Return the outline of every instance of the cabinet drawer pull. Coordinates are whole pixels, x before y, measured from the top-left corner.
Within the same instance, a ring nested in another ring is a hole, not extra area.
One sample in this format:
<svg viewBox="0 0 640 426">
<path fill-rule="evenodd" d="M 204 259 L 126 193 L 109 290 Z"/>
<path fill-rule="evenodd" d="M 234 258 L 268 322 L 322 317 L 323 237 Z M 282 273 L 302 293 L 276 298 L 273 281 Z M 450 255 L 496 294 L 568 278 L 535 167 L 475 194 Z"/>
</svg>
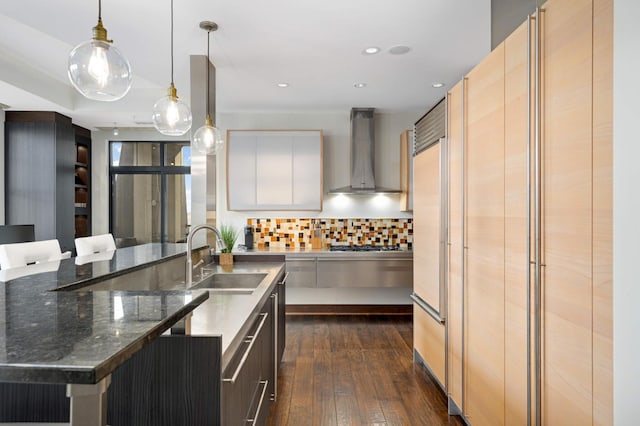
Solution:
<svg viewBox="0 0 640 426">
<path fill-rule="evenodd" d="M 277 283 L 280 285 L 285 285 L 287 279 L 289 275 L 289 272 L 285 272 L 283 279 L 279 282 Z"/>
<path fill-rule="evenodd" d="M 269 381 L 265 380 L 264 381 L 260 381 L 260 383 L 263 387 L 263 388 L 258 406 L 255 413 L 254 418 L 247 419 L 246 422 L 247 423 L 251 424 L 255 424 L 256 422 L 259 418 L 266 392 L 268 386 L 268 382 Z"/>
<path fill-rule="evenodd" d="M 273 303 L 274 323 L 273 327 L 274 355 L 274 392 L 271 396 L 274 401 L 277 399 L 278 369 L 278 341 L 280 337 L 278 336 L 279 324 L 279 295 L 277 291 L 272 295 L 273 299 Z"/>
<path fill-rule="evenodd" d="M 254 336 L 252 337 L 248 346 L 240 362 L 231 378 L 224 378 L 222 382 L 226 382 L 234 384 L 248 357 L 254 344 L 264 325 L 268 316 L 268 313 L 261 313 L 260 315 L 263 317 Z"/>
</svg>

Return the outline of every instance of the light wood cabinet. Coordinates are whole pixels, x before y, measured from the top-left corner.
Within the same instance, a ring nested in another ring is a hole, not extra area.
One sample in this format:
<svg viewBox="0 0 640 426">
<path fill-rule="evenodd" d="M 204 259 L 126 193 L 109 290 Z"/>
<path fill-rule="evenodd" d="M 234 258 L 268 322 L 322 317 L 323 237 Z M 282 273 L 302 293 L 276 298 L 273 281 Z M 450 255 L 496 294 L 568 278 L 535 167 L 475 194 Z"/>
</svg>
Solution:
<svg viewBox="0 0 640 426">
<path fill-rule="evenodd" d="M 577 424 L 612 425 L 612 115 L 612 0 L 549 1 L 542 6 L 542 13 L 523 24 L 448 93 L 448 230 L 446 358 L 447 394 L 471 425 L 524 425 L 528 422 L 553 425 Z M 535 52 L 536 25 L 539 25 L 539 52 Z M 416 319 L 416 327 L 425 328 L 423 319 Z M 537 402 L 542 410 L 537 418 Z"/>
<path fill-rule="evenodd" d="M 463 175 L 462 171 L 463 103 L 463 82 L 459 82 L 449 92 L 447 97 L 448 131 L 448 208 L 448 265 L 447 269 L 448 279 L 448 303 L 446 324 L 448 336 L 448 396 L 460 410 L 463 405 L 463 364 L 462 360 L 463 352 L 462 338 L 463 334 L 463 302 L 462 261 L 463 257 L 462 214 L 462 179 Z"/>
<path fill-rule="evenodd" d="M 427 303 L 436 311 L 440 311 L 440 236 L 441 186 L 440 169 L 441 143 L 439 142 L 415 156 L 415 168 L 414 172 L 416 192 L 414 200 L 414 237 L 413 241 L 414 261 L 414 293 Z"/>
<path fill-rule="evenodd" d="M 427 367 L 443 387 L 446 382 L 445 369 L 445 326 L 432 317 L 418 304 L 414 302 L 414 344 L 415 350 L 422 359 Z"/>
<path fill-rule="evenodd" d="M 227 136 L 227 202 L 229 210 L 322 210 L 322 131 L 263 131 L 229 130 Z"/>
<path fill-rule="evenodd" d="M 505 352 L 504 362 L 505 392 L 504 425 L 522 425 L 527 423 L 527 378 L 528 374 L 527 359 L 528 348 L 527 341 L 527 318 L 529 310 L 527 304 L 527 237 L 528 229 L 527 224 L 528 212 L 527 147 L 529 128 L 528 110 L 529 90 L 527 75 L 528 57 L 527 53 L 528 27 L 526 21 L 504 41 L 505 55 L 505 115 L 504 122 L 505 144 L 505 160 L 504 164 L 505 182 L 504 196 L 505 256 L 504 294 Z"/>
<path fill-rule="evenodd" d="M 541 90 L 542 116 L 541 137 L 542 259 L 542 310 L 542 424 L 588 424 L 592 423 L 593 385 L 593 353 L 592 340 L 593 294 L 592 255 L 593 198 L 592 81 L 592 0 L 559 1 L 548 1 L 541 16 Z"/>
<path fill-rule="evenodd" d="M 465 330 L 466 396 L 465 407 L 468 419 L 475 425 L 496 425 L 504 423 L 504 238 L 504 45 L 501 44 L 467 75 L 466 95 L 465 186 L 466 207 L 464 212 L 466 221 L 465 238 L 467 249 L 465 253 L 466 269 L 465 284 Z"/>
<path fill-rule="evenodd" d="M 400 187 L 401 191 L 400 198 L 400 211 L 413 211 L 413 130 L 406 130 L 401 133 L 400 140 Z"/>
<path fill-rule="evenodd" d="M 612 424 L 613 414 L 613 274 L 613 197 L 613 130 L 613 0 L 593 0 L 593 9 L 593 149 L 593 319 L 593 420 L 596 425 Z"/>
</svg>

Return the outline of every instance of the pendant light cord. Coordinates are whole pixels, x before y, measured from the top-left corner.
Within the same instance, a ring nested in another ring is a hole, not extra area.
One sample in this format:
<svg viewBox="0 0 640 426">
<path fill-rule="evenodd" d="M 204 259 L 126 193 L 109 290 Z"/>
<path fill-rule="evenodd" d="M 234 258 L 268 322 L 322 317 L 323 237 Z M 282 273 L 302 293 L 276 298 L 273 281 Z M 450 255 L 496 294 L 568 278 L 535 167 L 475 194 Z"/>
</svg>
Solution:
<svg viewBox="0 0 640 426">
<path fill-rule="evenodd" d="M 171 27 L 170 25 L 171 31 L 171 81 L 172 85 L 174 82 L 174 64 L 173 60 L 174 56 L 174 45 L 173 36 L 174 30 L 173 25 L 174 27 L 173 6 L 173 0 L 171 0 Z"/>
<path fill-rule="evenodd" d="M 101 0 L 98 0 L 99 7 L 98 14 L 98 19 L 101 20 Z"/>
<path fill-rule="evenodd" d="M 210 31 L 207 31 L 207 47 L 206 76 L 207 74 L 206 81 L 206 116 L 208 117 L 210 116 L 209 105 L 209 92 L 210 94 L 209 85 L 210 76 L 209 78 L 210 70 L 210 61 L 209 57 L 210 53 Z"/>
</svg>

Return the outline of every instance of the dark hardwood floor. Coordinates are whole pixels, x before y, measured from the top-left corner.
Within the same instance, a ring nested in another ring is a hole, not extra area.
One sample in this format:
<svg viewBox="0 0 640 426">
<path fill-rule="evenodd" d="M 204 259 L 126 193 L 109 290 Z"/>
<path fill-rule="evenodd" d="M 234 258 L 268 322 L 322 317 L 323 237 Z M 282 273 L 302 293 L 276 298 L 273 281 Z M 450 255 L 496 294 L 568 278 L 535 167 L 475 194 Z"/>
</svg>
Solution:
<svg viewBox="0 0 640 426">
<path fill-rule="evenodd" d="M 435 382 L 420 368 L 413 366 L 412 322 L 411 316 L 324 315 L 320 316 L 287 316 L 286 345 L 278 380 L 278 401 L 272 408 L 268 424 L 274 426 L 335 425 L 465 425 L 459 417 L 448 417 L 446 398 Z"/>
</svg>

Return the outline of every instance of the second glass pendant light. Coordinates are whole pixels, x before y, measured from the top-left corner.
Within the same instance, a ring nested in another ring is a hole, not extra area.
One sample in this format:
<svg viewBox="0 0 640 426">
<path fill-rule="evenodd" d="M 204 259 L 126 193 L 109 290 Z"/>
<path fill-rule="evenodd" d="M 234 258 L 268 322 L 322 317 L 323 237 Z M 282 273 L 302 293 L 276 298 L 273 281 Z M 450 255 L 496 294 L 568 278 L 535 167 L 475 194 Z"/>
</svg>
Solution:
<svg viewBox="0 0 640 426">
<path fill-rule="evenodd" d="M 176 89 L 174 84 L 173 71 L 173 0 L 171 0 L 171 83 L 169 88 L 168 95 L 160 99 L 154 104 L 152 117 L 155 128 L 162 134 L 170 136 L 180 136 L 189 131 L 192 125 L 192 116 L 191 111 L 188 105 L 178 98 Z"/>
<path fill-rule="evenodd" d="M 212 154 L 220 150 L 224 142 L 220 131 L 214 124 L 209 111 L 209 78 L 210 56 L 209 57 L 210 32 L 218 30 L 218 25 L 213 22 L 207 21 L 200 22 L 200 28 L 207 30 L 207 58 L 206 65 L 207 69 L 206 76 L 206 116 L 205 123 L 202 127 L 198 128 L 194 134 L 192 144 L 194 149 L 205 154 Z"/>
</svg>

